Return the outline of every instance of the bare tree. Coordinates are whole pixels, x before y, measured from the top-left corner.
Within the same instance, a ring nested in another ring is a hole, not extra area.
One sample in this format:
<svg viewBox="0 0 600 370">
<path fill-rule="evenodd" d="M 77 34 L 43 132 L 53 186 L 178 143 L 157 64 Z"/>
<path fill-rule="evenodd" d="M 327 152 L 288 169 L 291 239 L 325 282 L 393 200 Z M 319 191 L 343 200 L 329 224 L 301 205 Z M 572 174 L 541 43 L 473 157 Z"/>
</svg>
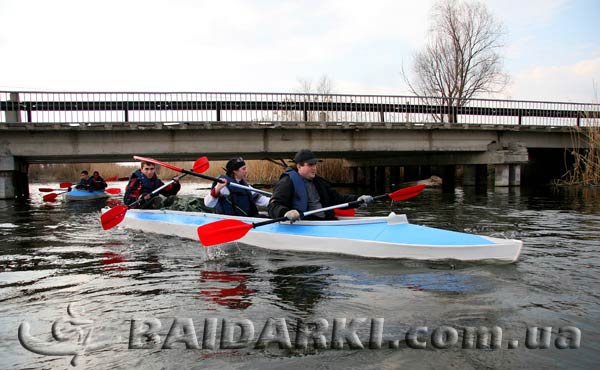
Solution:
<svg viewBox="0 0 600 370">
<path fill-rule="evenodd" d="M 334 84 L 332 80 L 326 75 L 322 75 L 317 85 L 314 87 L 311 79 L 299 78 L 298 80 L 299 86 L 295 90 L 300 93 L 313 94 L 331 94 L 333 90 Z"/>
<path fill-rule="evenodd" d="M 298 78 L 299 87 L 294 90 L 299 93 L 306 94 L 303 99 L 306 103 L 310 102 L 319 103 L 328 103 L 332 101 L 330 94 L 332 94 L 334 83 L 327 75 L 322 75 L 315 87 L 311 79 Z M 307 112 L 307 121 L 325 121 L 329 120 L 327 112 Z"/>
<path fill-rule="evenodd" d="M 431 29 L 427 46 L 416 54 L 413 70 L 416 79 L 411 82 L 403 71 L 404 77 L 411 91 L 418 96 L 434 97 L 426 99 L 428 104 L 436 104 L 447 108 L 446 112 L 434 115 L 436 119 L 443 122 L 446 114 L 450 123 L 457 122 L 456 108 L 465 105 L 469 99 L 480 93 L 501 92 L 509 82 L 509 76 L 502 71 L 502 59 L 498 51 L 502 48 L 501 38 L 504 33 L 502 24 L 498 23 L 488 11 L 485 5 L 476 1 L 440 0 L 433 8 Z"/>
</svg>

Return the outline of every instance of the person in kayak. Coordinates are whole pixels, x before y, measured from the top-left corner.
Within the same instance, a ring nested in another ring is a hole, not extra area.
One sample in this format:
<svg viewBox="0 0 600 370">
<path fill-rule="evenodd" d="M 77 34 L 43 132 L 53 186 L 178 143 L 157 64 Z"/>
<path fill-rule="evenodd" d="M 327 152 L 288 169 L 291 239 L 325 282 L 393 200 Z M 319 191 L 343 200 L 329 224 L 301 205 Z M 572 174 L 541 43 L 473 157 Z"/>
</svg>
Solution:
<svg viewBox="0 0 600 370">
<path fill-rule="evenodd" d="M 107 186 L 107 185 L 103 178 L 100 176 L 98 171 L 94 171 L 92 177 L 89 178 L 88 182 L 90 191 L 103 191 Z"/>
<path fill-rule="evenodd" d="M 258 207 L 267 207 L 269 200 L 269 197 L 230 185 L 234 183 L 245 186 L 250 187 L 246 181 L 248 170 L 243 157 L 231 158 L 227 163 L 225 170 L 226 174 L 218 177 L 225 182 L 213 182 L 211 192 L 204 199 L 204 204 L 210 208 L 214 208 L 217 213 L 230 215 L 255 217 L 259 214 Z"/>
<path fill-rule="evenodd" d="M 80 179 L 79 183 L 75 186 L 75 189 L 84 190 L 90 190 L 89 174 L 87 170 L 83 170 L 80 174 Z"/>
<path fill-rule="evenodd" d="M 151 209 L 158 209 L 171 203 L 173 203 L 175 195 L 178 193 L 181 187 L 178 176 L 173 178 L 174 182 L 155 195 L 151 195 L 152 192 L 165 184 L 156 176 L 155 167 L 153 163 L 142 161 L 139 169 L 133 172 L 130 176 L 125 192 L 123 201 L 125 205 L 129 205 L 133 203 L 141 196 L 143 200 L 132 208 Z M 157 195 L 159 194 L 167 197 L 163 205 L 163 200 Z"/>
<path fill-rule="evenodd" d="M 288 167 L 275 186 L 268 207 L 269 217 L 274 218 L 284 217 L 293 222 L 300 219 L 302 212 L 323 208 L 338 204 L 359 200 L 369 204 L 373 199 L 371 195 L 363 195 L 359 196 L 352 194 L 343 195 L 334 190 L 327 180 L 317 175 L 317 164 L 322 161 L 317 158 L 313 152 L 307 149 L 301 149 L 295 156 L 293 160 L 295 167 Z M 328 220 L 335 219 L 334 210 L 314 214 L 305 219 Z"/>
</svg>

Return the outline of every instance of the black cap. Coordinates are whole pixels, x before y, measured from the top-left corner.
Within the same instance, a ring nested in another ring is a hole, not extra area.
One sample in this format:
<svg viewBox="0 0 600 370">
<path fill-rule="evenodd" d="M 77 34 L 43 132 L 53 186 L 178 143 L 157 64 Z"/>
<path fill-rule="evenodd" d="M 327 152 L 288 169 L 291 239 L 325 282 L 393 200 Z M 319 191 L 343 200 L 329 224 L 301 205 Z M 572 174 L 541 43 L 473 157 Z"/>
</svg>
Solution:
<svg viewBox="0 0 600 370">
<path fill-rule="evenodd" d="M 238 169 L 246 165 L 245 160 L 241 157 L 237 157 L 231 159 L 227 162 L 225 170 L 229 174 Z"/>
<path fill-rule="evenodd" d="M 303 149 L 296 153 L 296 154 L 293 160 L 296 164 L 302 163 L 315 164 L 318 162 L 322 162 L 322 160 L 318 159 L 313 152 L 307 149 Z"/>
</svg>

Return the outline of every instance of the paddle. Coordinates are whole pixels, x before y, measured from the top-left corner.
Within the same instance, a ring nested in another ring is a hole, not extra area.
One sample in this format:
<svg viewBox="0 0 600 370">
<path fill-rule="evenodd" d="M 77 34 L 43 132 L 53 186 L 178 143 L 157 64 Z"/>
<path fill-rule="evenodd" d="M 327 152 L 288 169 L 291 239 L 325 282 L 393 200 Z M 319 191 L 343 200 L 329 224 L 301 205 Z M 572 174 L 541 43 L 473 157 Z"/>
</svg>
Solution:
<svg viewBox="0 0 600 370">
<path fill-rule="evenodd" d="M 106 188 L 108 189 L 104 189 L 104 191 L 110 194 L 119 194 L 121 193 L 121 189 L 117 188 Z M 64 189 L 43 188 L 39 188 L 40 193 L 41 192 L 45 192 L 62 191 L 64 192 Z"/>
<path fill-rule="evenodd" d="M 45 188 L 39 188 L 39 191 L 42 192 L 48 192 L 59 191 L 63 191 L 64 189 Z"/>
<path fill-rule="evenodd" d="M 106 182 L 119 181 L 125 181 L 129 179 L 128 177 L 121 177 L 114 176 L 103 180 Z"/>
<path fill-rule="evenodd" d="M 59 195 L 67 192 L 68 191 L 63 191 L 59 193 L 52 193 L 44 195 L 42 199 L 43 199 L 44 202 L 54 202 L 58 196 Z"/>
<path fill-rule="evenodd" d="M 116 206 L 101 215 L 101 223 L 104 230 L 110 229 L 119 224 L 124 218 L 126 213 L 129 209 L 142 201 L 141 195 L 136 201 L 129 205 L 122 205 Z M 203 172 L 209 169 L 209 163 L 207 157 L 200 157 L 194 164 L 192 171 Z M 154 195 L 173 183 L 174 179 L 151 192 L 150 195 Z M 179 177 L 180 179 L 188 174 L 185 173 Z"/>
<path fill-rule="evenodd" d="M 191 175 L 209 180 L 216 181 L 221 183 L 225 182 L 223 180 L 210 176 L 198 173 L 197 171 L 191 170 L 191 171 L 180 168 L 173 165 L 156 160 L 151 158 L 136 156 L 134 156 L 134 159 L 148 162 L 157 164 L 171 169 L 175 171 Z M 267 196 L 271 196 L 272 194 L 268 192 L 250 187 L 234 183 L 230 183 L 231 186 L 257 193 Z"/>
<path fill-rule="evenodd" d="M 62 192 L 48 194 L 43 196 L 43 201 L 48 202 L 54 202 L 58 196 L 58 195 L 63 194 L 69 192 L 67 191 L 60 191 Z M 108 193 L 113 195 L 121 193 L 121 189 L 117 188 L 108 188 L 103 190 Z M 40 191 L 54 191 L 54 189 L 44 188 L 40 188 Z M 56 189 L 59 190 L 63 190 L 61 189 Z"/>
<path fill-rule="evenodd" d="M 280 222 L 288 220 L 285 216 L 256 223 L 246 223 L 239 220 L 227 219 L 214 222 L 197 227 L 198 236 L 202 245 L 206 247 L 229 242 L 239 239 L 246 235 L 249 230 L 257 227 Z M 390 198 L 394 201 L 400 201 L 412 198 L 420 194 L 426 185 L 422 184 L 405 188 L 389 193 L 374 197 L 373 200 L 378 200 L 386 198 Z M 350 207 L 356 207 L 363 202 L 357 200 L 350 202 L 331 206 L 305 212 L 300 216 L 303 218 L 309 215 L 334 209 Z"/>
</svg>

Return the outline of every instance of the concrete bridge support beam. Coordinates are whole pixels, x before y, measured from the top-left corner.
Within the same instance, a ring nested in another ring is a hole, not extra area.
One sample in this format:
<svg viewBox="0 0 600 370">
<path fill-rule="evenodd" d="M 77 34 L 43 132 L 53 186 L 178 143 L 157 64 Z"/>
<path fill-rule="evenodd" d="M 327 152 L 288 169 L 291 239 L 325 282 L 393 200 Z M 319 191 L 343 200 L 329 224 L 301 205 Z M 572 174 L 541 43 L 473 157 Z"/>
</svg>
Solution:
<svg viewBox="0 0 600 370">
<path fill-rule="evenodd" d="M 28 167 L 27 163 L 12 156 L 0 156 L 0 199 L 25 198 L 29 196 L 28 177 L 27 173 Z"/>
</svg>

